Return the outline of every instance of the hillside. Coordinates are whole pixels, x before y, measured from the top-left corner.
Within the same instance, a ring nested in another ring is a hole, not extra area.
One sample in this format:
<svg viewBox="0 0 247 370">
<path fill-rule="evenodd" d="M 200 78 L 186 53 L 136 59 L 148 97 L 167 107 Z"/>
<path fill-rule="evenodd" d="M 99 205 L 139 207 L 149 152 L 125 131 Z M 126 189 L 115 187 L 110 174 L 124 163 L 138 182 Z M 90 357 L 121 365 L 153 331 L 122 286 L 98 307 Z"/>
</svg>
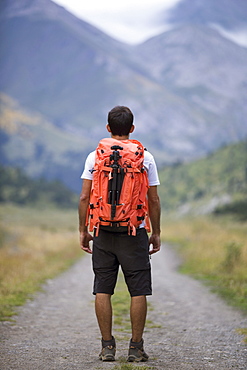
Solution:
<svg viewBox="0 0 247 370">
<path fill-rule="evenodd" d="M 0 165 L 0 204 L 8 203 L 9 204 L 16 204 L 22 206 L 29 206 L 41 209 L 48 208 L 54 206 L 61 208 L 77 208 L 78 198 L 75 194 L 61 183 L 57 181 L 49 182 L 43 179 L 34 180 L 26 175 L 20 169 L 11 167 L 4 167 Z"/>
<path fill-rule="evenodd" d="M 1 114 L 0 140 L 3 144 L 1 164 L 21 166 L 29 175 L 60 179 L 73 189 L 79 191 L 80 184 L 79 177 L 86 154 L 94 148 L 101 137 L 107 135 L 105 128 L 107 113 L 114 105 L 127 105 L 134 111 L 136 130 L 133 138 L 139 139 L 155 156 L 159 166 L 179 160 L 188 161 L 204 156 L 222 146 L 245 139 L 247 135 L 245 98 L 247 94 L 247 50 L 227 40 L 205 23 L 181 25 L 136 47 L 118 42 L 84 21 L 78 19 L 50 0 L 3 0 L 0 5 L 0 31 L 1 35 L 0 58 L 0 90 L 6 98 L 2 103 L 3 109 L 10 104 L 9 110 L 25 112 L 28 117 L 28 124 L 17 114 Z M 17 130 L 10 130 L 17 125 L 32 134 L 28 139 Z M 204 4 L 208 11 L 213 11 L 214 6 L 211 1 Z M 197 2 L 191 2 L 191 7 L 197 6 Z M 11 108 L 11 100 L 15 106 Z"/>
<path fill-rule="evenodd" d="M 10 166 L 22 168 L 26 173 L 33 178 L 59 179 L 72 189 L 78 192 L 81 186 L 80 174 L 81 174 L 86 156 L 88 152 L 88 147 L 90 140 L 73 132 L 67 132 L 56 126 L 51 122 L 47 121 L 45 117 L 40 114 L 25 109 L 14 100 L 4 94 L 0 94 L 0 153 L 1 163 Z"/>
<path fill-rule="evenodd" d="M 160 172 L 160 177 L 161 185 L 159 189 L 163 212 L 176 210 L 179 214 L 194 213 L 210 213 L 218 206 L 241 200 L 246 200 L 247 196 L 247 141 L 224 147 L 213 153 L 205 158 L 186 164 L 177 163 L 177 165 L 166 167 Z"/>
</svg>

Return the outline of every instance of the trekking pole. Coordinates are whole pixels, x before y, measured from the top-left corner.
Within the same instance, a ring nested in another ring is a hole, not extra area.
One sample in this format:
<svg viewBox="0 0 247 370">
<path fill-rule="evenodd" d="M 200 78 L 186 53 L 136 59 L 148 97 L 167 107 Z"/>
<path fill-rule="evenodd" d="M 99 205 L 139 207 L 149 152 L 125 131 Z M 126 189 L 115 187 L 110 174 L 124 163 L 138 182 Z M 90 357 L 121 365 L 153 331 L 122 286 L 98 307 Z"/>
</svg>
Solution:
<svg viewBox="0 0 247 370">
<path fill-rule="evenodd" d="M 118 203 L 119 196 L 119 192 L 117 188 L 118 180 L 118 170 L 120 166 L 119 165 L 118 161 L 121 157 L 119 150 L 123 150 L 123 148 L 117 145 L 110 147 L 113 151 L 112 155 L 110 156 L 110 160 L 114 163 L 110 166 L 112 167 L 112 171 L 111 198 L 111 220 L 113 220 L 115 216 L 116 212 L 116 206 Z"/>
<path fill-rule="evenodd" d="M 125 174 L 124 168 L 120 167 L 118 170 L 117 183 L 117 204 L 119 204 L 120 196 L 123 183 Z"/>
</svg>

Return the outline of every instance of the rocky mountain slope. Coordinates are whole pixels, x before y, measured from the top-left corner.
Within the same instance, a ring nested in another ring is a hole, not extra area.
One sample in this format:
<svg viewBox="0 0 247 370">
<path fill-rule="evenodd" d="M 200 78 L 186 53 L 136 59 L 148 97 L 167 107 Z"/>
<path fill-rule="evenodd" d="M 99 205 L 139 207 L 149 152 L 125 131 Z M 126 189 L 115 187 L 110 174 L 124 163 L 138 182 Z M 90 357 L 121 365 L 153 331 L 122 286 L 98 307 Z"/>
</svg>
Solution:
<svg viewBox="0 0 247 370">
<path fill-rule="evenodd" d="M 145 63 L 147 69 L 151 66 L 150 73 L 154 79 L 182 99 L 193 115 L 189 121 L 184 122 L 182 113 L 183 105 L 178 104 L 175 115 L 170 112 L 169 120 L 173 127 L 174 137 L 172 138 L 175 142 L 186 141 L 197 148 L 197 154 L 200 146 L 210 150 L 222 143 L 227 143 L 240 140 L 246 135 L 247 126 L 245 120 L 247 108 L 244 102 L 247 92 L 247 49 L 241 48 L 232 42 L 219 35 L 217 31 L 201 25 L 186 25 L 164 33 L 145 42 L 136 48 Z M 171 132 L 171 128 L 167 128 L 167 135 Z"/>
</svg>

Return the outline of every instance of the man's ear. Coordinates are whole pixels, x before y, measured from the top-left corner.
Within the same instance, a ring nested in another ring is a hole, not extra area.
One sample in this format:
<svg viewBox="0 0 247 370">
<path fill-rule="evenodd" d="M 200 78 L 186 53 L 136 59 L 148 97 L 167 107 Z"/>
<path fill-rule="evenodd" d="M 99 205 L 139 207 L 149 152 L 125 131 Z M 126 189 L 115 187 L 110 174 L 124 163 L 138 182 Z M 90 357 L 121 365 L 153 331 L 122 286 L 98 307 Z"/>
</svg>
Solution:
<svg viewBox="0 0 247 370">
<path fill-rule="evenodd" d="M 130 130 L 130 134 L 131 133 L 134 131 L 135 127 L 136 126 L 132 125 Z"/>
<path fill-rule="evenodd" d="M 111 133 L 111 130 L 109 124 L 107 124 L 106 127 L 107 131 Z"/>
</svg>

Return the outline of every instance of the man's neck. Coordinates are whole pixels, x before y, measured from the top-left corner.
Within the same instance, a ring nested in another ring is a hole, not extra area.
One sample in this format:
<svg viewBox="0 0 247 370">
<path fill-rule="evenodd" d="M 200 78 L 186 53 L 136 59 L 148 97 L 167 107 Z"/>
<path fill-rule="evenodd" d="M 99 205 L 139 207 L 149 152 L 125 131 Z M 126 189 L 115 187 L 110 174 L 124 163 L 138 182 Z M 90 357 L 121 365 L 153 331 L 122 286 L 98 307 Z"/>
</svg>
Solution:
<svg viewBox="0 0 247 370">
<path fill-rule="evenodd" d="M 121 136 L 115 135 L 111 135 L 111 136 L 113 139 L 122 141 L 123 140 L 128 140 L 129 139 L 129 135 Z"/>
</svg>

